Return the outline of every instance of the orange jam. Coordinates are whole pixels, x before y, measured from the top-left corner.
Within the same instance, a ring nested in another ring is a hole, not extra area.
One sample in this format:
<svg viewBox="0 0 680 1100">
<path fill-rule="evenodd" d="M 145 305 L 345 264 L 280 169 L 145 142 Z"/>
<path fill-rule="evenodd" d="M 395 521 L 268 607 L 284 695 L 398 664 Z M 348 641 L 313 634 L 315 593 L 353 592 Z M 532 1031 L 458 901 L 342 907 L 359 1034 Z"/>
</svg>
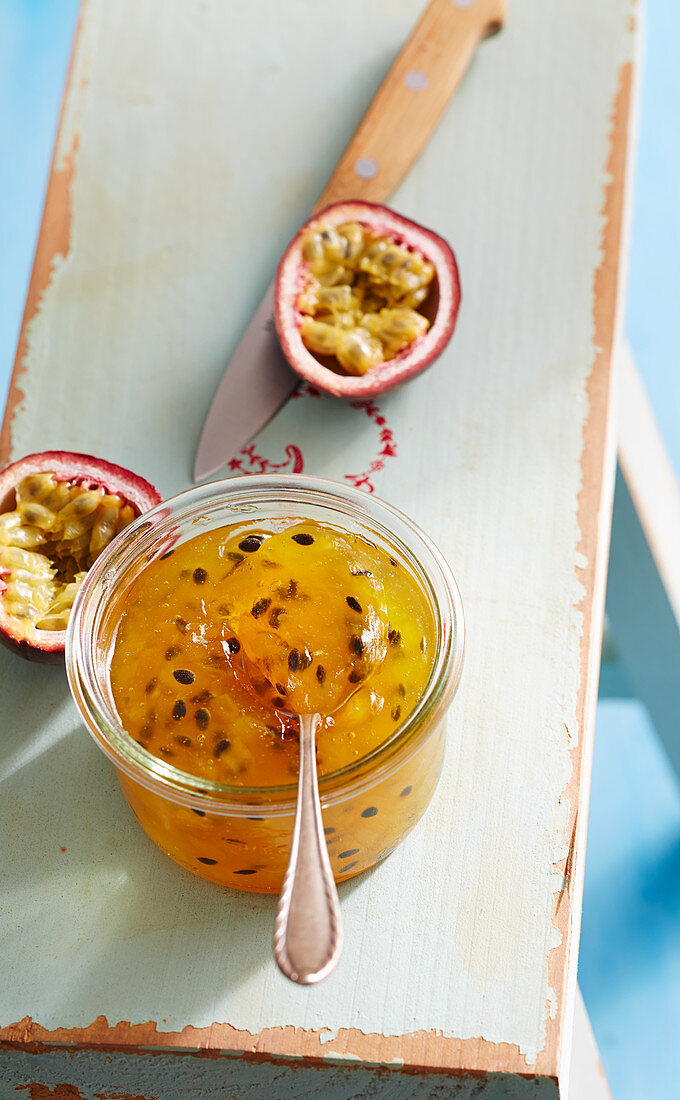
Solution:
<svg viewBox="0 0 680 1100">
<path fill-rule="evenodd" d="M 261 789 L 294 783 L 298 770 L 298 714 L 317 712 L 323 716 L 317 734 L 317 764 L 321 777 L 355 763 L 389 739 L 407 718 L 423 694 L 433 663 L 437 629 L 428 598 L 406 564 L 364 539 L 306 520 L 280 531 L 234 525 L 201 534 L 149 563 L 127 590 L 110 669 L 111 689 L 123 727 L 143 748 L 179 770 L 218 783 Z M 233 818 L 169 803 L 119 772 L 124 790 L 144 828 L 165 851 L 189 869 L 223 884 L 256 890 L 278 890 L 285 871 L 293 815 L 266 817 L 267 790 L 261 790 L 262 816 Z M 353 802 L 330 804 L 323 814 L 337 879 L 357 873 L 385 855 L 422 812 L 436 783 L 442 756 L 439 738 L 433 737 L 382 785 Z"/>
</svg>

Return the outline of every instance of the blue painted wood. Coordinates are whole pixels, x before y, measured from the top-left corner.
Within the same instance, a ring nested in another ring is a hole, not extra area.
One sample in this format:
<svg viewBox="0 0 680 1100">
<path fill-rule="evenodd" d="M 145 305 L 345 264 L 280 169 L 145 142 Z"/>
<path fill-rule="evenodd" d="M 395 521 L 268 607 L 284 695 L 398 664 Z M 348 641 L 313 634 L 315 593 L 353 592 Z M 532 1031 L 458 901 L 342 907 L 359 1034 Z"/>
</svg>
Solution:
<svg viewBox="0 0 680 1100">
<path fill-rule="evenodd" d="M 680 281 L 680 145 L 677 122 L 680 115 L 680 70 L 676 61 L 680 39 L 680 6 L 676 0 L 652 0 L 646 6 L 639 141 L 636 171 L 626 331 L 677 474 L 680 478 L 680 375 L 677 352 L 677 294 Z"/>
<path fill-rule="evenodd" d="M 614 1100 L 676 1100 L 680 1091 L 680 917 L 680 789 L 644 707 L 639 702 L 606 700 L 598 704 L 589 822 L 579 968 L 579 980 Z"/>
<path fill-rule="evenodd" d="M 600 672 L 598 688 L 599 698 L 630 698 L 633 694 L 622 663 L 620 654 L 613 639 L 609 625 L 605 616 L 605 622 L 602 642 Z"/>
<path fill-rule="evenodd" d="M 172 1054 L 126 1054 L 85 1051 L 26 1054 L 0 1051 L 0 1100 L 15 1100 L 19 1097 L 57 1095 L 65 1100 L 101 1100 L 102 1096 L 147 1100 L 302 1100 L 357 1100 L 361 1097 L 383 1100 L 471 1100 L 483 1093 L 485 1100 L 553 1100 L 557 1095 L 555 1086 L 545 1078 L 508 1079 L 504 1074 L 489 1074 L 484 1079 L 443 1074 L 402 1074 L 398 1069 L 383 1071 L 379 1077 L 365 1068 L 330 1064 L 306 1068 L 288 1063 L 248 1062 L 228 1057 L 210 1058 Z"/>
<path fill-rule="evenodd" d="M 598 692 L 600 699 L 626 699 L 634 697 L 624 668 L 620 662 L 602 662 L 600 668 Z"/>
<path fill-rule="evenodd" d="M 680 775 L 680 628 L 655 565 L 624 478 L 617 470 L 606 605 L 608 622 L 629 684 L 636 697 L 644 703 L 675 771 Z"/>
</svg>

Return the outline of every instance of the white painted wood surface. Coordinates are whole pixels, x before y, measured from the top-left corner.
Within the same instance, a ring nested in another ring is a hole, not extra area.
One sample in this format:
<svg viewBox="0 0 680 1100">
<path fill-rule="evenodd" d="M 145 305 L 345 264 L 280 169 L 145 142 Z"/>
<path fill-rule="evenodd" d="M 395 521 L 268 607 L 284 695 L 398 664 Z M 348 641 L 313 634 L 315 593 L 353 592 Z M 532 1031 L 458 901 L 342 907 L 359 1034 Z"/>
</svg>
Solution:
<svg viewBox="0 0 680 1100">
<path fill-rule="evenodd" d="M 602 1066 L 588 1015 L 579 989 L 576 997 L 574 1015 L 572 1049 L 569 1074 L 568 1097 L 572 1100 L 612 1100 L 611 1092 Z"/>
<path fill-rule="evenodd" d="M 455 338 L 436 366 L 366 409 L 306 393 L 289 403 L 230 472 L 289 464 L 293 444 L 301 450 L 305 471 L 365 485 L 409 512 L 444 548 L 463 590 L 470 639 L 462 686 L 452 714 L 445 774 L 426 819 L 383 866 L 341 888 L 347 945 L 340 969 L 319 988 L 294 989 L 277 974 L 271 958 L 272 900 L 223 893 L 175 868 L 146 840 L 126 808 L 113 774 L 78 722 L 61 671 L 37 669 L 0 653 L 5 735 L 0 751 L 4 941 L 0 959 L 0 1026 L 13 1041 L 70 1027 L 73 1041 L 96 1043 L 121 1021 L 150 1025 L 124 1041 L 307 1054 L 342 1062 L 455 1068 L 461 1097 L 479 1085 L 465 1071 L 496 1069 L 484 1095 L 550 1096 L 561 1068 L 563 1022 L 574 995 L 584 814 L 575 812 L 588 774 L 589 632 L 597 634 L 608 521 L 602 462 L 591 456 L 583 505 L 584 440 L 602 439 L 607 405 L 588 388 L 601 337 L 611 337 L 614 296 L 596 301 L 598 270 L 616 271 L 618 208 L 607 205 L 614 110 L 624 111 L 617 142 L 625 144 L 625 78 L 634 47 L 630 0 L 575 0 L 569 5 L 513 4 L 507 29 L 481 48 L 450 110 L 392 204 L 450 239 L 460 263 L 464 299 Z M 305 216 L 421 6 L 412 0 L 348 1 L 330 27 L 327 4 L 164 0 L 90 0 L 85 11 L 57 148 L 54 174 L 71 216 L 35 310 L 29 311 L 5 433 L 13 456 L 60 445 L 104 455 L 149 476 L 166 494 L 186 487 L 199 430 L 219 377 L 291 234 Z M 585 554 L 580 538 L 597 522 L 597 536 Z"/>
</svg>

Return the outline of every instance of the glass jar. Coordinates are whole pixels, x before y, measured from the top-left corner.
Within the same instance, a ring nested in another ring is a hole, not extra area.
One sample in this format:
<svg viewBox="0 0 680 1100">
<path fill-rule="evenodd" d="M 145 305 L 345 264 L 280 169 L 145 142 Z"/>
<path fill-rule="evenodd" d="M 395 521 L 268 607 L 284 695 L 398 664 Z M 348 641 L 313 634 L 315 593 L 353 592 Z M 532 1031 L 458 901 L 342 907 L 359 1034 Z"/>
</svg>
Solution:
<svg viewBox="0 0 680 1100">
<path fill-rule="evenodd" d="M 387 856 L 420 819 L 436 787 L 443 759 L 446 715 L 460 679 L 464 640 L 464 616 L 459 592 L 446 560 L 418 526 L 382 500 L 347 486 L 305 476 L 245 476 L 200 486 L 163 502 L 128 526 L 97 559 L 80 588 L 69 622 L 65 664 L 73 697 L 95 741 L 112 762 L 125 795 L 141 826 L 158 846 L 183 867 L 223 886 L 258 892 L 279 892 L 287 861 L 296 804 L 296 785 L 246 787 L 215 782 L 183 772 L 145 750 L 124 730 L 113 699 L 109 670 L 126 593 L 148 563 L 196 535 L 242 522 L 245 530 L 259 524 L 280 529 L 300 520 L 312 520 L 370 540 L 399 560 L 424 592 L 435 622 L 436 642 L 430 677 L 416 706 L 385 742 L 353 763 L 321 777 L 320 790 L 324 824 L 335 880 L 352 877 Z"/>
</svg>

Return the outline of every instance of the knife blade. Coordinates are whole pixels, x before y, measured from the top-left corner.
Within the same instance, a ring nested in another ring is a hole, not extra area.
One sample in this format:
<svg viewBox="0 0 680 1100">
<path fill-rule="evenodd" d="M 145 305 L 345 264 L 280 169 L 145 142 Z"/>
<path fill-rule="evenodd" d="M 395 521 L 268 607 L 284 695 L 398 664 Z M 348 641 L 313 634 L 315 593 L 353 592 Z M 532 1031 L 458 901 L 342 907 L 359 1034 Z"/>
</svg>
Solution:
<svg viewBox="0 0 680 1100">
<path fill-rule="evenodd" d="M 261 429 L 287 399 L 301 381 L 287 363 L 279 344 L 274 325 L 274 284 L 272 283 L 242 338 L 218 387 L 206 419 L 195 462 L 194 480 L 199 481 L 215 473 Z"/>
<path fill-rule="evenodd" d="M 317 212 L 334 202 L 355 200 L 384 203 L 397 187 L 423 149 L 461 79 L 479 42 L 503 27 L 507 0 L 431 0 L 389 71 L 312 212 Z M 300 379 L 288 365 L 278 343 L 273 319 L 274 287 L 272 283 L 234 353 L 217 390 L 204 425 L 194 465 L 194 482 L 212 476 L 262 428 L 294 391 Z"/>
</svg>

